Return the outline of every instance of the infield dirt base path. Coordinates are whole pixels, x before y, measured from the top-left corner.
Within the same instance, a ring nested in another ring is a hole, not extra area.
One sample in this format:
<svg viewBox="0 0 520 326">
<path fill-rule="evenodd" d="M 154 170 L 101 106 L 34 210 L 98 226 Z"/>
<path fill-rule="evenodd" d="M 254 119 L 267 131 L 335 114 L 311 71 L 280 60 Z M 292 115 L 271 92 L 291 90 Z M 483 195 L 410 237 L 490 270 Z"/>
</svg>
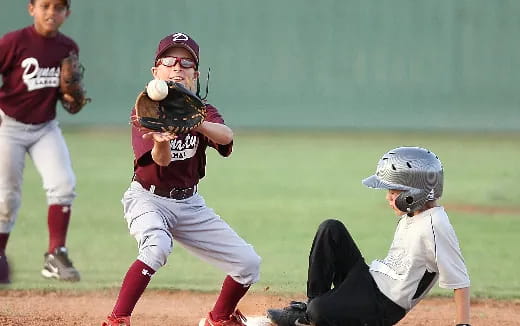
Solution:
<svg viewBox="0 0 520 326">
<path fill-rule="evenodd" d="M 11 291 L 0 288 L 0 326 L 22 326 L 88 325 L 100 325 L 106 316 L 111 310 L 117 295 L 117 291 L 101 291 L 84 293 L 30 291 Z M 211 309 L 218 294 L 178 291 L 158 291 L 148 290 L 143 296 L 135 308 L 132 319 L 132 326 L 162 326 L 166 325 L 177 326 L 196 326 L 201 318 Z M 475 300 L 472 303 L 472 325 L 501 326 L 520 325 L 520 300 L 509 301 Z M 398 325 L 454 325 L 454 312 L 452 298 L 432 298 L 424 300 L 407 315 Z M 250 293 L 240 302 L 239 309 L 247 316 L 264 316 L 267 308 L 284 306 L 292 299 L 300 299 L 304 296 L 293 297 L 259 293 Z"/>
</svg>

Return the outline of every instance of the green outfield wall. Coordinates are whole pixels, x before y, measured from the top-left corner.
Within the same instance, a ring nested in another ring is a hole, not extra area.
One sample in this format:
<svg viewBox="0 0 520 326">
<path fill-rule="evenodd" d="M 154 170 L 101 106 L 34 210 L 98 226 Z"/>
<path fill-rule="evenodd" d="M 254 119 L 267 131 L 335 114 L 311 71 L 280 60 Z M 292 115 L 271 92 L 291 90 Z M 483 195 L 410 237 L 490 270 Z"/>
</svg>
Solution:
<svg viewBox="0 0 520 326">
<path fill-rule="evenodd" d="M 248 128 L 295 128 L 304 127 L 350 129 L 355 128 L 477 130 L 520 130 L 520 0 L 278 0 L 193 0 L 175 1 L 153 0 L 72 0 L 72 14 L 62 30 L 77 40 L 86 69 L 86 85 L 93 102 L 77 116 L 59 115 L 64 124 L 79 123 L 125 124 L 137 94 L 151 77 L 150 71 L 157 42 L 167 34 L 181 31 L 189 34 L 201 44 L 202 81 L 204 87 L 207 68 L 211 68 L 209 101 L 220 108 L 230 126 Z M 27 0 L 0 0 L 0 34 L 22 27 L 33 22 L 26 10 Z"/>
</svg>

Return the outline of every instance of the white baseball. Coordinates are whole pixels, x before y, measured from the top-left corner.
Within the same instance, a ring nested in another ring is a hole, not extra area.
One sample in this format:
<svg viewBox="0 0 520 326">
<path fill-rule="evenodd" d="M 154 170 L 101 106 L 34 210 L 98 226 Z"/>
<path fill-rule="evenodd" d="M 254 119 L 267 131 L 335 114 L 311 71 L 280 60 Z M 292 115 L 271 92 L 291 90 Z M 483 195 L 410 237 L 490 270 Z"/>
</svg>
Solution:
<svg viewBox="0 0 520 326">
<path fill-rule="evenodd" d="M 160 101 L 164 99 L 168 94 L 168 86 L 166 82 L 162 80 L 154 79 L 147 84 L 146 91 L 149 98 L 155 101 Z"/>
</svg>

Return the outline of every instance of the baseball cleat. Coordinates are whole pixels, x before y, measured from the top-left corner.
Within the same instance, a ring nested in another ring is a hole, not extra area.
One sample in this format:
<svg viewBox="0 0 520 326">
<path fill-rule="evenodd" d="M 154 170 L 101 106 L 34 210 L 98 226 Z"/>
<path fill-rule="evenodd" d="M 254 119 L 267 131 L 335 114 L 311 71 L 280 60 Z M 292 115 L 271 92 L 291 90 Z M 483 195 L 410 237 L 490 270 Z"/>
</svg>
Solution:
<svg viewBox="0 0 520 326">
<path fill-rule="evenodd" d="M 101 326 L 130 326 L 130 316 L 120 317 L 118 317 L 108 316 L 106 321 L 101 324 Z"/>
<path fill-rule="evenodd" d="M 247 326 L 246 322 L 247 320 L 245 316 L 237 309 L 230 317 L 230 319 L 226 320 L 222 320 L 216 321 L 212 319 L 210 314 L 209 312 L 207 317 L 200 320 L 199 325 L 200 326 Z"/>
<path fill-rule="evenodd" d="M 10 282 L 10 271 L 6 256 L 0 256 L 0 284 L 9 284 Z"/>
<path fill-rule="evenodd" d="M 53 253 L 45 253 L 44 258 L 44 266 L 41 272 L 42 276 L 46 278 L 53 278 L 59 280 L 65 281 L 76 282 L 80 280 L 80 276 L 79 272 L 75 269 L 72 262 L 68 257 L 68 253 L 66 247 L 57 247 Z"/>
<path fill-rule="evenodd" d="M 282 309 L 267 309 L 267 318 L 270 319 L 273 324 L 280 326 L 295 326 L 310 325 L 306 312 L 307 307 L 306 303 L 302 302 L 295 301 L 291 301 L 289 305 Z"/>
</svg>

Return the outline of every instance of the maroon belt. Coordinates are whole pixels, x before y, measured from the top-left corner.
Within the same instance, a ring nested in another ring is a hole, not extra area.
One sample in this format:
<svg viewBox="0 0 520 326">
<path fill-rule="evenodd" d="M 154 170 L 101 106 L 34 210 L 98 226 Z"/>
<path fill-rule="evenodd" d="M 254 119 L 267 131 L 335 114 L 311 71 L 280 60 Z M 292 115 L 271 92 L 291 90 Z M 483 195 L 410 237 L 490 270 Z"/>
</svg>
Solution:
<svg viewBox="0 0 520 326">
<path fill-rule="evenodd" d="M 139 182 L 144 189 L 145 189 L 156 195 L 163 197 L 175 199 L 177 200 L 181 200 L 189 198 L 194 195 L 197 191 L 197 187 L 196 185 L 192 187 L 186 188 L 178 188 L 164 189 L 158 188 L 154 185 L 148 185 L 142 181 L 135 175 L 132 180 Z"/>
</svg>

